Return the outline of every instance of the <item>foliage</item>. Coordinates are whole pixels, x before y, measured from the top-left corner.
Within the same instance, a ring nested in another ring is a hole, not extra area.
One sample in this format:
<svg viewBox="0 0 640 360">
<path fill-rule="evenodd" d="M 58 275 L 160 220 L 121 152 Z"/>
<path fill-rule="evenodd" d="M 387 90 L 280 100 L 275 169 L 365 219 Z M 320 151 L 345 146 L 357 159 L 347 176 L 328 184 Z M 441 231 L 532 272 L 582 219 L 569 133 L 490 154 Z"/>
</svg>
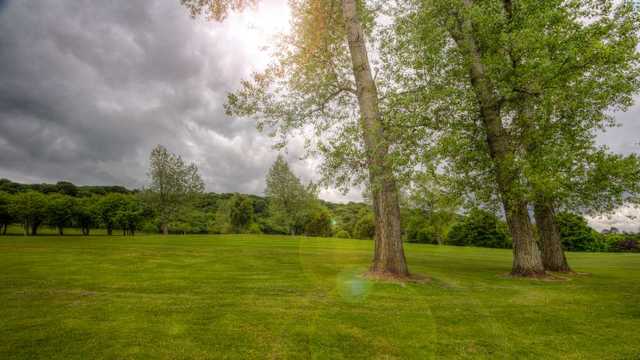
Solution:
<svg viewBox="0 0 640 360">
<path fill-rule="evenodd" d="M 0 191 L 0 235 L 5 234 L 7 228 L 9 224 L 13 223 L 13 218 L 10 207 L 13 200 L 12 195 L 5 192 Z"/>
<path fill-rule="evenodd" d="M 562 243 L 565 249 L 569 251 L 599 251 L 606 250 L 606 246 L 596 231 L 587 225 L 587 220 L 582 216 L 567 212 L 562 212 L 557 215 L 556 221 L 558 224 Z"/>
<path fill-rule="evenodd" d="M 461 246 L 473 246 L 495 248 L 511 248 L 511 240 L 505 224 L 493 213 L 482 209 L 472 209 L 463 219 L 452 227 L 448 235 L 447 244 Z"/>
<path fill-rule="evenodd" d="M 76 203 L 75 199 L 66 195 L 54 194 L 49 196 L 46 211 L 49 225 L 58 228 L 59 234 L 63 236 L 63 229 L 71 224 L 73 217 L 76 212 Z"/>
<path fill-rule="evenodd" d="M 333 236 L 333 237 L 337 238 L 348 239 L 350 238 L 350 234 L 345 230 L 340 230 L 336 232 L 335 232 Z"/>
<path fill-rule="evenodd" d="M 32 235 L 36 235 L 39 226 L 46 220 L 47 214 L 47 198 L 44 194 L 30 190 L 28 191 L 19 193 L 13 196 L 13 200 L 9 208 L 11 213 L 14 214 L 15 219 L 21 223 L 24 228 L 25 234 L 29 233 Z"/>
<path fill-rule="evenodd" d="M 236 233 L 244 233 L 252 222 L 253 220 L 253 207 L 251 201 L 245 196 L 239 194 L 235 194 L 229 201 L 229 222 L 235 234 Z"/>
<path fill-rule="evenodd" d="M 375 225 L 373 213 L 370 211 L 361 211 L 353 229 L 353 238 L 360 239 L 370 239 L 374 238 L 375 234 Z"/>
<path fill-rule="evenodd" d="M 163 146 L 159 145 L 152 150 L 150 157 L 150 168 L 149 175 L 151 179 L 151 183 L 145 194 L 145 198 L 158 217 L 162 231 L 168 233 L 168 224 L 175 218 L 179 211 L 193 204 L 196 197 L 202 193 L 204 189 L 204 184 L 198 173 L 198 170 L 195 164 L 186 164 L 179 155 L 175 155 L 169 152 Z"/>
<path fill-rule="evenodd" d="M 332 220 L 330 212 L 324 207 L 320 206 L 316 206 L 308 212 L 308 218 L 305 224 L 304 231 L 305 236 L 313 236 L 330 237 L 332 234 Z"/>
</svg>

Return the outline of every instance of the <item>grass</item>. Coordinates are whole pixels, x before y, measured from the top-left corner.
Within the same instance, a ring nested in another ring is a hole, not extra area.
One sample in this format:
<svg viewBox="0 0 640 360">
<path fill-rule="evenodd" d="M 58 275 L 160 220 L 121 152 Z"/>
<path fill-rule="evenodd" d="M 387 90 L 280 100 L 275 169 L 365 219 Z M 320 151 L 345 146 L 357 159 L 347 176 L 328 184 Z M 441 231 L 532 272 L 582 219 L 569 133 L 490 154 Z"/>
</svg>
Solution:
<svg viewBox="0 0 640 360">
<path fill-rule="evenodd" d="M 511 359 L 640 359 L 640 254 L 569 254 L 569 260 L 577 271 L 589 273 L 562 281 L 512 279 L 504 276 L 510 270 L 510 251 L 489 249 L 406 245 L 407 255 L 411 271 L 431 276 L 431 282 L 402 284 L 375 282 L 363 279 L 373 249 L 370 241 L 242 235 L 224 236 L 54 237 L 0 237 L 0 359 L 42 358 L 53 359 L 199 358 L 436 359 L 462 358 Z"/>
</svg>

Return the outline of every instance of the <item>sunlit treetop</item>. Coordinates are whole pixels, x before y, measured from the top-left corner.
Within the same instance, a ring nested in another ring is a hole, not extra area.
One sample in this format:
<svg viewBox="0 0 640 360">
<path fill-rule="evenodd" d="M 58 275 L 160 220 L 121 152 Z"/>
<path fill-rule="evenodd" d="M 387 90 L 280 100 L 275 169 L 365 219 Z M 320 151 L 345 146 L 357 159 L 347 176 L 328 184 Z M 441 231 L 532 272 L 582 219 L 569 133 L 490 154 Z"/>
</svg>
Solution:
<svg viewBox="0 0 640 360">
<path fill-rule="evenodd" d="M 203 16 L 210 20 L 221 21 L 225 19 L 230 12 L 240 11 L 248 7 L 253 7 L 257 4 L 259 0 L 180 0 L 182 5 L 189 9 L 192 17 Z"/>
</svg>

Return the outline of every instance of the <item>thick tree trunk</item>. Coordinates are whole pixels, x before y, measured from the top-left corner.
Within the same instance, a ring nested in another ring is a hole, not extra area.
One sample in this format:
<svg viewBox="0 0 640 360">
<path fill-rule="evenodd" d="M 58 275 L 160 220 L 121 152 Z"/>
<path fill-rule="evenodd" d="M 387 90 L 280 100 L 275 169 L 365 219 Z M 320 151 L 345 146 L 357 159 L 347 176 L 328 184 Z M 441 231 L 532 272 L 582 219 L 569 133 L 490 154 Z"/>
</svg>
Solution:
<svg viewBox="0 0 640 360">
<path fill-rule="evenodd" d="M 534 210 L 535 219 L 539 231 L 542 244 L 542 256 L 545 269 L 549 271 L 560 272 L 572 272 L 569 266 L 565 256 L 561 241 L 559 228 L 555 219 L 555 210 L 551 201 L 540 200 L 535 203 Z"/>
<path fill-rule="evenodd" d="M 526 201 L 516 188 L 519 175 L 519 170 L 515 169 L 511 159 L 515 154 L 509 142 L 509 135 L 503 127 L 501 116 L 501 100 L 496 97 L 496 92 L 490 81 L 486 76 L 484 65 L 482 61 L 482 52 L 475 40 L 471 23 L 462 14 L 458 21 L 458 26 L 452 32 L 452 36 L 460 48 L 469 56 L 469 73 L 472 87 L 476 95 L 488 146 L 495 172 L 498 189 L 502 199 L 504 210 L 511 235 L 513 239 L 513 259 L 512 274 L 518 276 L 532 276 L 544 274 L 544 268 L 541 255 L 533 234 Z M 471 6 L 471 0 L 465 0 L 465 6 Z"/>
<path fill-rule="evenodd" d="M 379 113 L 377 88 L 371 72 L 366 46 L 364 33 L 358 13 L 356 0 L 342 0 L 342 8 L 355 81 L 360 113 L 360 124 L 367 154 L 369 177 L 371 187 L 376 230 L 375 239 L 375 250 L 373 262 L 371 269 L 372 273 L 401 277 L 405 277 L 409 274 L 405 258 L 401 236 L 399 202 L 397 186 L 394 177 L 393 172 L 388 163 L 388 145 L 384 137 L 382 124 Z"/>
</svg>

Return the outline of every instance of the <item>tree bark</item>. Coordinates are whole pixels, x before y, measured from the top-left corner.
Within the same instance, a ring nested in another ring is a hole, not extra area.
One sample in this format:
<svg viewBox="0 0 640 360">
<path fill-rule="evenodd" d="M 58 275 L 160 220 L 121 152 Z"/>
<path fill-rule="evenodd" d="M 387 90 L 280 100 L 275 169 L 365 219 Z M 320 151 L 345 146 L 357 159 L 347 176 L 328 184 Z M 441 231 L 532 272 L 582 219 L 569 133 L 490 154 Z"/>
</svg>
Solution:
<svg viewBox="0 0 640 360">
<path fill-rule="evenodd" d="M 497 98 L 497 92 L 486 75 L 484 65 L 482 61 L 482 50 L 478 45 L 473 35 L 471 23 L 462 15 L 458 19 L 457 27 L 452 31 L 452 35 L 458 46 L 468 55 L 470 81 L 479 105 L 480 115 L 485 132 L 487 143 L 495 172 L 498 190 L 502 199 L 503 206 L 509 229 L 513 239 L 513 256 L 512 275 L 519 276 L 534 276 L 544 274 L 544 267 L 539 249 L 534 238 L 526 200 L 516 189 L 519 175 L 519 170 L 513 167 L 512 160 L 515 154 L 509 140 L 509 135 L 503 126 L 501 116 L 501 99 Z M 465 6 L 471 7 L 471 0 L 464 0 Z"/>
<path fill-rule="evenodd" d="M 534 214 L 537 226 L 539 231 L 542 244 L 542 256 L 545 269 L 549 271 L 560 272 L 572 272 L 569 266 L 561 243 L 560 232 L 555 217 L 555 212 L 553 204 L 549 200 L 540 199 L 535 203 L 534 210 Z"/>
<path fill-rule="evenodd" d="M 342 7 L 356 88 L 360 114 L 360 124 L 365 146 L 372 195 L 376 229 L 374 258 L 371 268 L 373 273 L 398 277 L 405 277 L 409 275 L 403 248 L 400 225 L 400 215 L 398 191 L 392 168 L 388 165 L 388 152 L 389 146 L 384 137 L 382 122 L 380 118 L 377 88 L 371 72 L 363 29 L 358 13 L 356 0 L 342 0 Z"/>
<path fill-rule="evenodd" d="M 161 230 L 163 235 L 168 235 L 169 233 L 168 225 L 165 223 L 163 224 L 161 224 Z"/>
</svg>

